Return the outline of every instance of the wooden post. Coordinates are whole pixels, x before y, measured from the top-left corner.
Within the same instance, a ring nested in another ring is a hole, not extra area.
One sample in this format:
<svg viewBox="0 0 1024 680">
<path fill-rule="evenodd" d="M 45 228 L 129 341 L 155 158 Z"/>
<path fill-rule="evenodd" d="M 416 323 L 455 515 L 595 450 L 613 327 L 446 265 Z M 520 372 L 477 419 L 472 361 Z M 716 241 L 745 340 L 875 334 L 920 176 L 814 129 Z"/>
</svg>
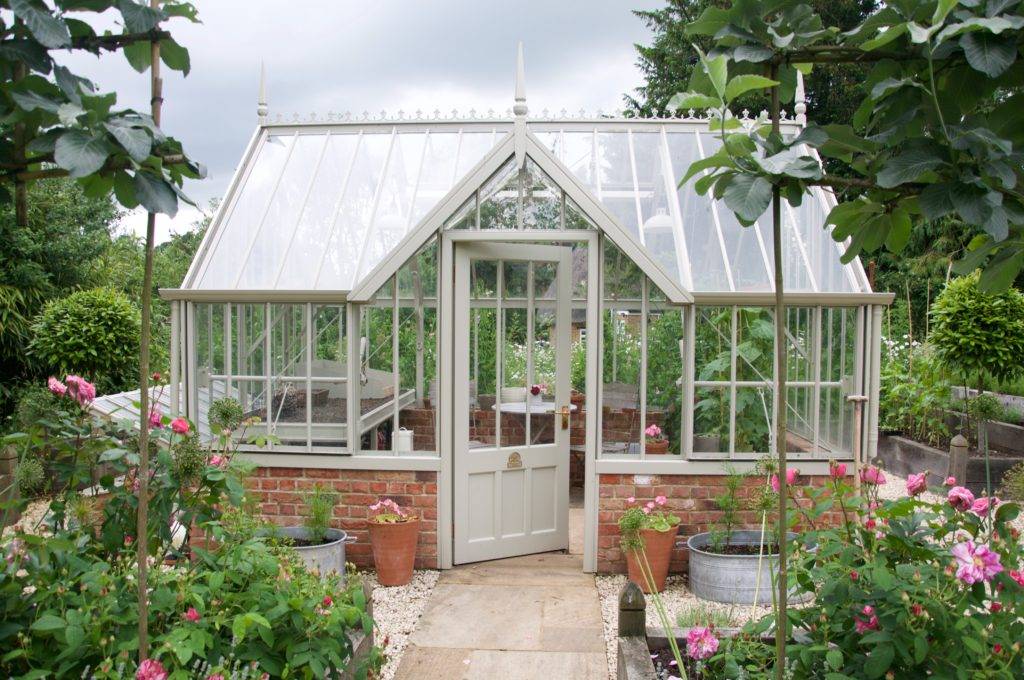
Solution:
<svg viewBox="0 0 1024 680">
<path fill-rule="evenodd" d="M 952 439 L 950 445 L 950 453 L 947 471 L 947 477 L 951 476 L 955 478 L 958 484 L 964 485 L 966 482 L 968 458 L 969 456 L 968 450 L 969 448 L 967 439 L 961 434 L 957 434 Z"/>
<path fill-rule="evenodd" d="M 646 637 L 646 602 L 642 591 L 638 585 L 631 581 L 627 581 L 620 593 L 618 611 L 618 637 Z"/>
</svg>

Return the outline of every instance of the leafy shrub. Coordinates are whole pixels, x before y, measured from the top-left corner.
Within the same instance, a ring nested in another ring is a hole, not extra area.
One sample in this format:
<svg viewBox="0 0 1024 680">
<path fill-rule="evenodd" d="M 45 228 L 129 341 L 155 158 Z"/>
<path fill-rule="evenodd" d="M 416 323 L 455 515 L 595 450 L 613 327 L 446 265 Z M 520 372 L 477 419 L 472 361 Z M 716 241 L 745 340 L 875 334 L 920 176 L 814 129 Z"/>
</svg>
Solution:
<svg viewBox="0 0 1024 680">
<path fill-rule="evenodd" d="M 948 407 L 950 386 L 932 348 L 907 341 L 890 341 L 886 341 L 887 351 L 884 355 L 881 373 L 880 408 L 880 422 L 884 428 L 897 430 L 909 437 L 934 445 L 939 445 L 950 436 L 949 429 L 945 420 L 945 414 Z"/>
<path fill-rule="evenodd" d="M 125 295 L 103 288 L 76 292 L 65 298 L 52 301 L 46 305 L 32 325 L 32 339 L 28 349 L 42 372 L 56 375 L 68 373 L 83 375 L 96 383 L 101 393 L 128 388 L 137 378 L 141 324 L 139 312 Z"/>
<path fill-rule="evenodd" d="M 1000 293 L 983 293 L 979 286 L 979 273 L 975 273 L 952 280 L 935 300 L 930 313 L 932 319 L 930 341 L 935 348 L 937 358 L 951 370 L 967 379 L 980 380 L 987 374 L 999 380 L 1009 380 L 1024 373 L 1024 362 L 1020 361 L 1024 353 L 1024 294 L 1012 288 Z"/>
</svg>

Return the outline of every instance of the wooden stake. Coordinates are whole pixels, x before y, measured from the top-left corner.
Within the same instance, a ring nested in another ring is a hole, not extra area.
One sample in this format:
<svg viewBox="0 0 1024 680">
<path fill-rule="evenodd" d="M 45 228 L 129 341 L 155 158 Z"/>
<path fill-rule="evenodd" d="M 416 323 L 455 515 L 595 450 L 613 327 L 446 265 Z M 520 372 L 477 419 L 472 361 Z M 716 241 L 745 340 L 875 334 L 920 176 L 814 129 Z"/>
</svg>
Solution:
<svg viewBox="0 0 1024 680">
<path fill-rule="evenodd" d="M 772 195 L 773 246 L 774 261 L 776 373 L 775 379 L 776 399 L 776 443 L 778 458 L 779 500 L 778 534 L 779 554 L 778 603 L 776 626 L 776 680 L 783 680 L 785 667 L 786 645 L 788 634 L 787 602 L 788 590 L 787 567 L 787 494 L 786 471 L 787 464 L 786 445 L 786 385 L 787 355 L 786 350 L 782 239 L 781 230 L 781 199 L 779 187 L 775 184 Z M 771 121 L 773 134 L 780 135 L 780 112 L 779 89 L 777 85 L 771 89 Z M 778 65 L 773 63 L 771 67 L 771 79 L 778 80 Z"/>
<path fill-rule="evenodd" d="M 138 617 L 139 663 L 147 659 L 149 650 L 148 630 L 148 511 L 149 445 L 149 381 L 150 359 L 149 347 L 151 335 L 153 261 L 156 215 L 151 211 L 147 217 L 147 223 L 143 288 L 141 296 L 142 304 L 142 318 L 140 352 L 140 431 L 139 435 L 140 457 L 137 475 L 138 483 L 137 542 L 138 582 Z M 162 100 L 162 80 L 160 76 L 160 42 L 154 39 L 151 43 L 151 114 L 156 128 L 160 126 Z M 159 0 L 150 0 L 150 8 L 159 9 Z"/>
</svg>

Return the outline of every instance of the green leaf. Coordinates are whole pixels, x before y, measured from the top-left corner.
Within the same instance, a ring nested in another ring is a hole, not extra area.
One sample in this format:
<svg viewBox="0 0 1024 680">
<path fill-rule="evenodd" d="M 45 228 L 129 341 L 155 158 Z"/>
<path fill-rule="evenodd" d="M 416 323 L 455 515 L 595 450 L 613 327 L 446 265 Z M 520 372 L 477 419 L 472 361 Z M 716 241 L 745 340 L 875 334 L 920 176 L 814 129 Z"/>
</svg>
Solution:
<svg viewBox="0 0 1024 680">
<path fill-rule="evenodd" d="M 890 188 L 916 180 L 925 172 L 936 168 L 944 164 L 944 160 L 933 151 L 926 149 L 911 149 L 898 156 L 888 159 L 877 176 L 877 182 L 881 187 Z"/>
<path fill-rule="evenodd" d="M 753 90 L 769 88 L 779 85 L 779 81 L 774 80 L 758 75 L 747 74 L 736 76 L 729 81 L 725 89 L 725 100 L 731 101 L 744 94 Z"/>
<path fill-rule="evenodd" d="M 841 651 L 837 649 L 831 649 L 826 654 L 826 660 L 829 666 L 834 670 L 841 670 L 843 663 L 843 655 Z"/>
<path fill-rule="evenodd" d="M 958 4 L 958 0 L 939 0 L 932 18 L 931 22 L 933 25 L 942 24 L 951 10 Z"/>
<path fill-rule="evenodd" d="M 58 117 L 63 125 L 71 127 L 77 123 L 78 117 L 84 113 L 83 109 L 75 103 L 67 102 L 60 105 L 58 109 Z"/>
<path fill-rule="evenodd" d="M 974 69 L 994 78 L 1005 72 L 1014 62 L 1017 49 L 1015 35 L 999 36 L 984 32 L 971 32 L 963 35 L 959 42 L 968 63 Z"/>
<path fill-rule="evenodd" d="M 125 46 L 123 50 L 125 57 L 133 69 L 140 73 L 144 72 L 151 66 L 152 54 L 150 42 L 140 41 Z"/>
<path fill-rule="evenodd" d="M 113 122 L 104 126 L 125 150 L 134 161 L 141 163 L 149 157 L 152 145 L 152 141 L 148 132 L 141 128 L 124 125 Z"/>
<path fill-rule="evenodd" d="M 722 106 L 722 101 L 714 97 L 696 92 L 686 92 L 682 93 L 678 93 L 671 98 L 667 104 L 667 108 L 674 111 L 685 111 L 689 109 L 696 109 L 719 108 Z"/>
<path fill-rule="evenodd" d="M 734 167 L 728 156 L 720 152 L 718 152 L 710 156 L 693 162 L 688 168 L 686 173 L 679 181 L 678 186 L 682 186 L 698 173 L 709 168 Z"/>
<path fill-rule="evenodd" d="M 891 252 L 896 253 L 901 252 L 909 240 L 911 233 L 911 228 L 912 224 L 910 216 L 905 209 L 898 207 L 891 212 L 891 227 L 885 241 L 886 248 Z"/>
<path fill-rule="evenodd" d="M 895 655 L 895 649 L 892 644 L 885 643 L 874 646 L 864 666 L 864 672 L 866 677 L 870 679 L 882 677 L 890 667 Z"/>
<path fill-rule="evenodd" d="M 908 27 L 906 23 L 901 23 L 889 27 L 876 37 L 861 44 L 860 48 L 866 51 L 870 51 L 886 45 L 907 32 Z"/>
<path fill-rule="evenodd" d="M 140 4 L 132 0 L 118 0 L 117 6 L 121 13 L 126 27 L 130 32 L 137 33 L 147 32 L 157 27 L 160 21 L 166 18 L 163 12 L 151 8 L 147 5 Z"/>
<path fill-rule="evenodd" d="M 64 619 L 58 616 L 51 614 L 43 614 L 32 624 L 31 629 L 38 631 L 51 631 L 63 629 L 67 625 Z"/>
<path fill-rule="evenodd" d="M 176 194 L 163 178 L 156 177 L 142 169 L 135 173 L 134 183 L 135 195 L 141 205 L 150 212 L 166 214 L 172 218 L 177 212 L 177 201 Z"/>
<path fill-rule="evenodd" d="M 706 8 L 696 20 L 685 25 L 684 31 L 687 36 L 701 35 L 708 36 L 713 36 L 730 23 L 730 11 L 719 7 L 712 6 Z"/>
<path fill-rule="evenodd" d="M 728 62 L 725 56 L 721 55 L 712 59 L 707 58 L 702 52 L 699 52 L 701 61 L 712 85 L 720 98 L 724 99 L 727 77 Z"/>
<path fill-rule="evenodd" d="M 982 270 L 979 282 L 979 286 L 983 292 L 999 292 L 1008 289 L 1024 267 L 1024 252 L 1019 251 L 1004 258 L 1002 251 Z"/>
<path fill-rule="evenodd" d="M 773 54 L 772 50 L 766 47 L 758 45 L 739 45 L 733 49 L 733 59 L 737 62 L 749 62 L 758 63 L 763 62 L 771 58 Z"/>
<path fill-rule="evenodd" d="M 736 174 L 730 180 L 724 192 L 723 197 L 727 206 L 743 221 L 748 223 L 752 222 L 762 215 L 767 208 L 772 198 L 772 184 L 764 177 L 741 174 Z"/>
<path fill-rule="evenodd" d="M 68 28 L 64 21 L 58 17 L 53 15 L 49 9 L 32 0 L 10 0 L 10 7 L 15 16 L 22 19 L 34 38 L 46 48 L 53 49 L 71 46 L 71 37 Z"/>
<path fill-rule="evenodd" d="M 106 141 L 101 137 L 91 136 L 80 130 L 68 130 L 58 139 L 55 145 L 55 161 L 61 167 L 67 170 L 72 178 L 81 178 L 96 172 L 102 168 L 109 154 L 109 148 Z"/>
<path fill-rule="evenodd" d="M 18 107 L 26 111 L 33 111 L 37 109 L 41 109 L 53 113 L 57 113 L 62 105 L 57 101 L 32 91 L 23 92 L 11 91 L 10 96 Z"/>
<path fill-rule="evenodd" d="M 165 39 L 160 42 L 160 58 L 171 70 L 181 71 L 186 77 L 190 71 L 190 59 L 188 50 L 180 45 L 172 39 Z"/>
<path fill-rule="evenodd" d="M 924 661 L 925 657 L 927 656 L 928 646 L 927 638 L 923 632 L 919 632 L 915 637 L 913 642 L 914 646 L 913 656 L 915 664 L 919 664 Z"/>
<path fill-rule="evenodd" d="M 912 43 L 918 44 L 925 43 L 941 28 L 941 25 L 934 25 L 927 27 L 922 26 L 914 22 L 909 22 L 908 28 Z"/>
<path fill-rule="evenodd" d="M 73 625 L 68 625 L 65 631 L 65 639 L 68 651 L 76 649 L 81 645 L 85 638 L 85 632 L 82 626 L 77 624 Z"/>
</svg>

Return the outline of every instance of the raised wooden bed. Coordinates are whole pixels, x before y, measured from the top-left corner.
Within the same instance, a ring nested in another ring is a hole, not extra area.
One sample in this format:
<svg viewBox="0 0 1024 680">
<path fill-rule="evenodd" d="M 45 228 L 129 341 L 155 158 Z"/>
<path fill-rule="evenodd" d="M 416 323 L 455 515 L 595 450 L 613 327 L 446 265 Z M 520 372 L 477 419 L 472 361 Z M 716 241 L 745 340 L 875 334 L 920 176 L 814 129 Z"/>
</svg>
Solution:
<svg viewBox="0 0 1024 680">
<path fill-rule="evenodd" d="M 877 457 L 887 471 L 902 476 L 929 470 L 928 481 L 930 485 L 940 486 L 945 479 L 949 465 L 949 452 L 897 435 L 888 435 L 882 434 L 879 438 Z M 984 493 L 986 482 L 985 459 L 980 453 L 972 452 L 967 467 L 967 479 L 957 481 L 976 494 Z M 998 489 L 1004 474 L 1011 468 L 1022 461 L 1024 457 L 994 453 L 990 453 L 989 460 L 991 468 L 992 482 L 994 489 Z"/>
</svg>

